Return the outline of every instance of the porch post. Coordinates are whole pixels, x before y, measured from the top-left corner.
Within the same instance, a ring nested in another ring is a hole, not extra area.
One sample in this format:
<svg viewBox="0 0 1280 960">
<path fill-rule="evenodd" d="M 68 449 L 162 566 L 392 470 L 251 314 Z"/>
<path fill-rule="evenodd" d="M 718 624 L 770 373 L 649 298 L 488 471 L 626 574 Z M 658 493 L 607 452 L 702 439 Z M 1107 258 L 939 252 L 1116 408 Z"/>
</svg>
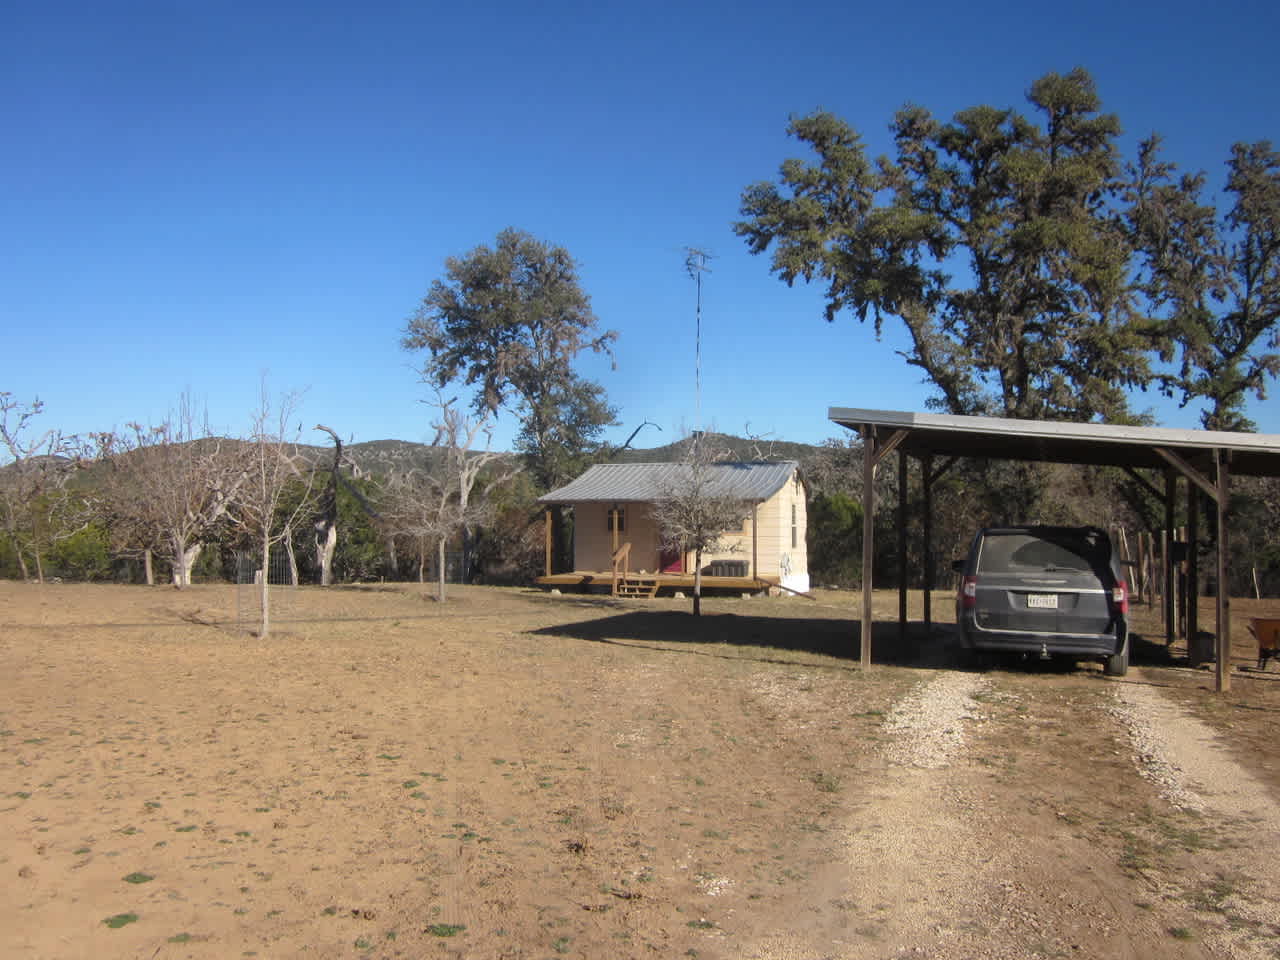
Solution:
<svg viewBox="0 0 1280 960">
<path fill-rule="evenodd" d="M 758 504 L 753 503 L 751 520 L 752 526 L 752 558 L 751 575 L 754 579 L 758 577 L 758 525 L 757 521 L 758 513 Z"/>
<path fill-rule="evenodd" d="M 544 538 L 544 567 L 546 576 L 550 576 L 552 572 L 552 509 L 549 505 L 545 510 L 544 515 L 544 529 L 545 533 Z"/>
</svg>

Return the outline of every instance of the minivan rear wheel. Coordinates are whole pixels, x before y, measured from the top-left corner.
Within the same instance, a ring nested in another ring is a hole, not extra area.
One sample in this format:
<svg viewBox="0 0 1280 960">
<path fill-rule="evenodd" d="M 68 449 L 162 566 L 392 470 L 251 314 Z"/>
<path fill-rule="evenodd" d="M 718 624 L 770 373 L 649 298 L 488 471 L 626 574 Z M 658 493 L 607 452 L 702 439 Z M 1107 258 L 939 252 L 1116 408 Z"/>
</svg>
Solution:
<svg viewBox="0 0 1280 960">
<path fill-rule="evenodd" d="M 1129 642 L 1127 634 L 1122 647 L 1119 652 L 1106 658 L 1104 662 L 1104 673 L 1108 676 L 1122 677 L 1126 675 L 1129 663 Z"/>
</svg>

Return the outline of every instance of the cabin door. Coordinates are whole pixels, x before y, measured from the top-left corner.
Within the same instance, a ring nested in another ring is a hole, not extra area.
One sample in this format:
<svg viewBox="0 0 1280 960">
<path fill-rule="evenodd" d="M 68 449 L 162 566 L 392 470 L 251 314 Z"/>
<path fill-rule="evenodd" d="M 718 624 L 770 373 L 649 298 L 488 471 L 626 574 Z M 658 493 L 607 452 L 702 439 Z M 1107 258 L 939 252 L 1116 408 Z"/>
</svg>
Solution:
<svg viewBox="0 0 1280 960">
<path fill-rule="evenodd" d="M 677 549 L 667 549 L 665 548 L 660 551 L 659 558 L 659 570 L 663 573 L 683 573 L 683 559 L 681 551 Z"/>
</svg>

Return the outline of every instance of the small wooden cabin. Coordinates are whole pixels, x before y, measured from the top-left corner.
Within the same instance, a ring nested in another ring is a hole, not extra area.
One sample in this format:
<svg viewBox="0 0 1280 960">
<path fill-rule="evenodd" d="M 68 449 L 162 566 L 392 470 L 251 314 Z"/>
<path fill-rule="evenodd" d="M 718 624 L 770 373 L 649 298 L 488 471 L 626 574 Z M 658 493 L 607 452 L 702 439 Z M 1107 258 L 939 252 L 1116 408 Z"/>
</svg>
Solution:
<svg viewBox="0 0 1280 960">
<path fill-rule="evenodd" d="M 539 498 L 547 507 L 548 545 L 545 575 L 537 580 L 543 585 L 576 585 L 611 584 L 614 592 L 634 592 L 619 588 L 619 581 L 642 581 L 650 595 L 661 587 L 685 588 L 693 585 L 693 555 L 664 550 L 651 507 L 665 492 L 677 488 L 688 466 L 680 463 L 624 463 L 595 465 L 572 482 Z M 710 467 L 713 494 L 743 501 L 747 506 L 740 529 L 725 534 L 720 550 L 703 556 L 704 586 L 755 590 L 780 586 L 794 592 L 808 592 L 805 491 L 796 461 L 716 463 Z M 553 574 L 550 568 L 550 509 L 556 505 L 572 506 L 574 519 L 574 572 Z"/>
</svg>

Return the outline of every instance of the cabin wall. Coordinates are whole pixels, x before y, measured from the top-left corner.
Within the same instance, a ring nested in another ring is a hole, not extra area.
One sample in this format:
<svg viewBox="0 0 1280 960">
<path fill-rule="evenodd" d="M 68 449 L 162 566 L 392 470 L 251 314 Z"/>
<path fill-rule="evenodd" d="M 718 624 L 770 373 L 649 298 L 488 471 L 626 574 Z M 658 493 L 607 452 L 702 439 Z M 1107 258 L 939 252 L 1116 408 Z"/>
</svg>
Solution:
<svg viewBox="0 0 1280 960">
<path fill-rule="evenodd" d="M 574 537 L 575 569 L 583 571 L 607 571 L 611 569 L 614 536 L 609 527 L 609 513 L 613 505 L 600 503 L 580 503 L 574 505 Z M 625 515 L 624 528 L 619 531 L 617 543 L 621 546 L 629 541 L 632 545 L 629 564 L 630 571 L 656 572 L 659 558 L 659 534 L 647 504 L 620 503 Z"/>
</svg>

